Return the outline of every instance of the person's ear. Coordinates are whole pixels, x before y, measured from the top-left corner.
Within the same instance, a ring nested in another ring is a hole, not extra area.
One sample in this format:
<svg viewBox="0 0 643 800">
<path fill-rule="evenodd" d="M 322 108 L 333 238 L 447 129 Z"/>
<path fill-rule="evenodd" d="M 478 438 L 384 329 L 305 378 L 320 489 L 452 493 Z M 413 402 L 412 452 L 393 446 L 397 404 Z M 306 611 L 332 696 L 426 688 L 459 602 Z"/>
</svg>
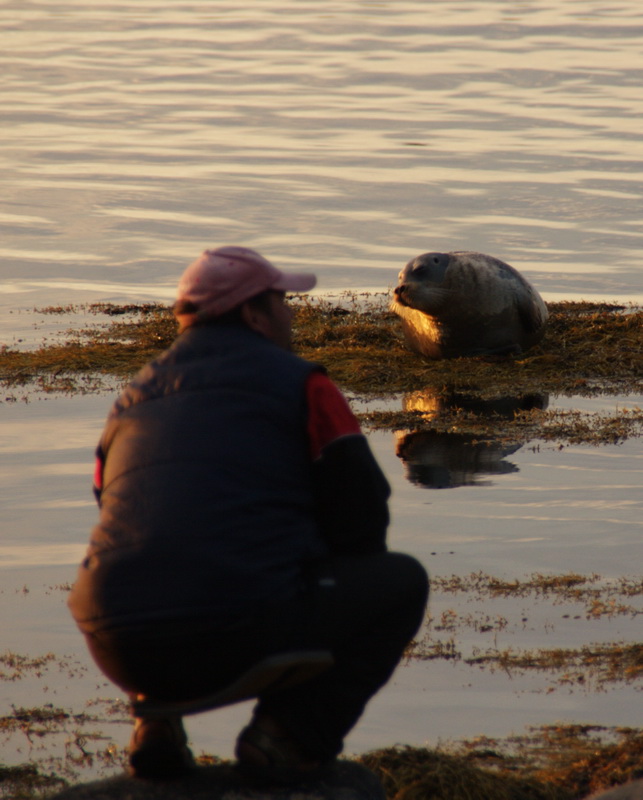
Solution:
<svg viewBox="0 0 643 800">
<path fill-rule="evenodd" d="M 267 322 L 266 315 L 247 301 L 241 305 L 241 317 L 244 323 L 252 330 L 265 336 Z"/>
</svg>

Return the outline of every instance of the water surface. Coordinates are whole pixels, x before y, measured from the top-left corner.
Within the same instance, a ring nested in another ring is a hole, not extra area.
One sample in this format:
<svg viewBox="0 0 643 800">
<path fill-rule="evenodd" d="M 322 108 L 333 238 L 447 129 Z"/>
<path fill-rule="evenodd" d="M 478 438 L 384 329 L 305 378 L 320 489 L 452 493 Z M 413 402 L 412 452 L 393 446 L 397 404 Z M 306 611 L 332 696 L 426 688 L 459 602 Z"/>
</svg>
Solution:
<svg viewBox="0 0 643 800">
<path fill-rule="evenodd" d="M 641 244 L 643 23 L 637 3 L 563 2 L 326 2 L 256 0 L 241 8 L 234 2 L 103 2 L 3 2 L 0 71 L 1 142 L 0 281 L 9 303 L 55 298 L 170 297 L 179 271 L 206 246 L 240 242 L 257 248 L 285 267 L 306 266 L 318 271 L 322 290 L 387 288 L 409 257 L 427 250 L 473 249 L 493 254 L 523 269 L 547 298 L 641 299 L 643 288 L 639 252 Z"/>
</svg>

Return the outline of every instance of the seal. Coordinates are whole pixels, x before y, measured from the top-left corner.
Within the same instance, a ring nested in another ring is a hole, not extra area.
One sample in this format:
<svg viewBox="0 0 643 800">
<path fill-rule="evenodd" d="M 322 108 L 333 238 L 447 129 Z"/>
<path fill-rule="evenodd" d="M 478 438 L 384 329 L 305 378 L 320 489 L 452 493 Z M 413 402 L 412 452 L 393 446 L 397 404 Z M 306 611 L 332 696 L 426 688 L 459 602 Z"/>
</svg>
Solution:
<svg viewBox="0 0 643 800">
<path fill-rule="evenodd" d="M 434 359 L 468 356 L 517 354 L 533 346 L 542 339 L 548 317 L 547 307 L 537 291 L 515 268 L 496 258 L 478 252 L 456 251 L 447 253 L 431 252 L 422 254 L 408 262 L 400 273 L 391 308 L 401 319 L 405 338 L 412 349 L 425 356 Z"/>
</svg>

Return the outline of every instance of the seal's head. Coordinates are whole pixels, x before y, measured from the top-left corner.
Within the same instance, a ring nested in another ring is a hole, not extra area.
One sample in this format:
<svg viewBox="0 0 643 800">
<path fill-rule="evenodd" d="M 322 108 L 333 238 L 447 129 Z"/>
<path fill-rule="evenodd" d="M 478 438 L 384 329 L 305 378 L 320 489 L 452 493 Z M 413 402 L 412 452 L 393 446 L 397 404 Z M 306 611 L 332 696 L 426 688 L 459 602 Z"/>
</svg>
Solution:
<svg viewBox="0 0 643 800">
<path fill-rule="evenodd" d="M 427 313 L 438 313 L 452 294 L 451 290 L 442 285 L 451 261 L 450 254 L 446 253 L 430 252 L 418 256 L 408 262 L 398 276 L 398 285 L 394 290 L 393 308 L 398 304 L 405 307 L 420 309 Z"/>
</svg>

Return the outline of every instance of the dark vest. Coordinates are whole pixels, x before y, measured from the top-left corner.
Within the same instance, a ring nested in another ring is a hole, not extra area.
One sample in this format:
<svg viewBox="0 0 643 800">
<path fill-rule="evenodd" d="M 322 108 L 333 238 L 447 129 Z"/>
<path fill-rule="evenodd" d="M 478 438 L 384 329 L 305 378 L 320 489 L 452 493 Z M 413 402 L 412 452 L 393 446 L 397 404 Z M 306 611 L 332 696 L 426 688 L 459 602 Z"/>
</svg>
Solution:
<svg viewBox="0 0 643 800">
<path fill-rule="evenodd" d="M 224 627 L 250 618 L 262 604 L 294 595 L 299 585 L 302 565 L 326 553 L 315 519 L 311 477 L 311 461 L 306 426 L 305 380 L 316 367 L 241 326 L 202 326 L 189 329 L 157 360 L 143 369 L 114 405 L 101 440 L 105 464 L 100 516 L 70 599 L 72 614 L 87 629 L 136 624 L 156 620 L 206 617 Z"/>
</svg>

